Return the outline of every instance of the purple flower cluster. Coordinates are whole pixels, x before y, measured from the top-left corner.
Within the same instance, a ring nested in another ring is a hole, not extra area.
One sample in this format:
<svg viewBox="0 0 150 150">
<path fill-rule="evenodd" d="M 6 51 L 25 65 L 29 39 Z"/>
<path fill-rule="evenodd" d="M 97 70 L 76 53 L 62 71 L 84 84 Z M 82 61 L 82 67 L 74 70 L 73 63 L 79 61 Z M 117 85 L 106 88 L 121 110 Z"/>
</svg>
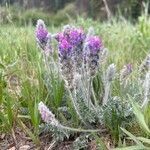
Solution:
<svg viewBox="0 0 150 150">
<path fill-rule="evenodd" d="M 68 26 L 65 26 L 63 31 L 59 33 L 54 36 L 58 43 L 58 46 L 59 60 L 61 68 L 62 74 L 68 86 L 69 87 L 73 87 L 74 82 L 75 78 L 75 73 L 81 74 L 83 73 L 83 69 L 85 69 L 87 73 L 91 76 L 95 75 L 96 72 L 99 65 L 99 59 L 100 51 L 101 51 L 103 47 L 102 42 L 100 38 L 96 36 L 93 36 L 93 31 L 91 34 L 91 30 L 87 35 L 81 28 L 76 28 L 72 26 L 66 25 Z M 36 36 L 37 42 L 39 46 L 43 51 L 47 53 L 47 52 L 51 51 L 51 47 L 50 44 L 51 40 L 51 36 L 48 32 L 44 23 L 42 20 L 38 20 L 36 28 Z"/>
<path fill-rule="evenodd" d="M 102 42 L 100 38 L 96 36 L 89 36 L 86 40 L 85 52 L 84 53 L 85 59 L 85 63 L 86 67 L 89 72 L 91 76 L 95 75 L 96 72 L 99 64 L 99 53 L 102 49 L 103 47 Z"/>
<path fill-rule="evenodd" d="M 35 34 L 38 46 L 46 53 L 49 53 L 51 50 L 50 41 L 51 43 L 51 36 L 48 32 L 48 30 L 47 30 L 43 20 L 39 19 L 37 22 Z"/>
<path fill-rule="evenodd" d="M 62 56 L 70 56 L 70 55 L 72 51 L 72 47 L 70 43 L 64 38 L 65 39 L 62 39 L 59 43 L 58 50 L 59 48 L 59 54 Z"/>
<path fill-rule="evenodd" d="M 96 72 L 99 65 L 99 53 L 102 49 L 103 47 L 101 39 L 99 37 L 88 34 L 85 34 L 83 30 L 73 27 L 67 26 L 63 31 L 63 32 L 57 34 L 56 39 L 58 42 L 59 55 L 61 66 L 62 66 L 61 69 L 64 76 L 67 76 L 66 80 L 70 82 L 69 86 L 70 85 L 73 85 L 74 76 L 75 72 L 81 74 L 84 67 L 82 66 L 85 66 L 86 70 L 91 76 L 95 75 Z"/>
<path fill-rule="evenodd" d="M 96 54 L 100 51 L 102 46 L 102 42 L 100 38 L 96 36 L 92 36 L 88 38 L 87 41 L 87 46 L 91 54 Z"/>
<path fill-rule="evenodd" d="M 78 29 L 73 27 L 68 26 L 67 25 L 63 31 L 63 32 L 57 34 L 56 37 L 55 37 L 58 42 L 59 60 L 60 60 L 61 70 L 64 78 L 69 88 L 72 89 L 74 85 L 74 74 L 76 70 L 77 72 L 77 68 L 81 67 L 81 66 L 83 59 L 82 55 L 83 47 L 83 43 L 85 39 L 85 34 L 82 29 Z"/>
<path fill-rule="evenodd" d="M 36 35 L 37 39 L 42 43 L 45 43 L 47 40 L 48 31 L 44 28 L 42 24 L 41 23 L 38 27 L 37 25 Z"/>
<path fill-rule="evenodd" d="M 76 47 L 82 43 L 83 43 L 84 39 L 85 39 L 85 35 L 83 31 L 84 30 L 74 28 L 72 27 L 68 27 L 62 32 L 57 34 L 56 39 L 58 42 L 59 51 L 60 55 L 65 56 L 69 55 L 70 56 Z"/>
<path fill-rule="evenodd" d="M 70 31 L 69 37 L 70 43 L 74 46 L 78 45 L 83 42 L 84 38 L 85 40 L 85 35 L 82 29 L 74 29 Z"/>
</svg>

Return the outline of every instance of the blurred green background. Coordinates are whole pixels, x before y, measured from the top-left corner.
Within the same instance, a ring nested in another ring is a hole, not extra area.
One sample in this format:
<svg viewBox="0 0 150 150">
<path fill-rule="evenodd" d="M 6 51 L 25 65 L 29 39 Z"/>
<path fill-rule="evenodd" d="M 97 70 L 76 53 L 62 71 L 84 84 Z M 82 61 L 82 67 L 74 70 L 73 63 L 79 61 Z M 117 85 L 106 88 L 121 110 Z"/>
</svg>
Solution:
<svg viewBox="0 0 150 150">
<path fill-rule="evenodd" d="M 3 24 L 14 23 L 18 25 L 23 25 L 30 24 L 35 25 L 37 19 L 41 18 L 45 21 L 47 25 L 51 25 L 58 26 L 62 24 L 68 23 L 70 21 L 75 20 L 77 16 L 81 16 L 85 18 L 89 17 L 95 20 L 100 20 L 102 21 L 114 16 L 122 16 L 126 18 L 126 19 L 130 19 L 133 22 L 135 22 L 137 18 L 141 15 L 142 11 L 144 11 L 146 6 L 144 5 L 148 4 L 149 0 L 0 0 L 0 23 Z M 150 8 L 148 11 L 150 12 Z"/>
</svg>

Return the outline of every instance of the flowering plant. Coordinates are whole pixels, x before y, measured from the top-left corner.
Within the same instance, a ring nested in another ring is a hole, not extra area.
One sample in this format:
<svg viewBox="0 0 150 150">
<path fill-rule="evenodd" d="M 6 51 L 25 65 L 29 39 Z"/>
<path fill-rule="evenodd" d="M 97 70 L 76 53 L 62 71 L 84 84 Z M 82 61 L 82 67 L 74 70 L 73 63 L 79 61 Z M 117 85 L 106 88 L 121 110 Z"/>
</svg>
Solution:
<svg viewBox="0 0 150 150">
<path fill-rule="evenodd" d="M 98 73 L 99 68 L 106 62 L 108 51 L 105 47 L 100 37 L 95 35 L 92 28 L 89 29 L 87 33 L 82 28 L 78 28 L 69 25 L 65 26 L 61 32 L 54 34 L 50 34 L 42 20 L 38 20 L 36 30 L 36 39 L 38 45 L 46 55 L 44 55 L 47 71 L 58 70 L 57 74 L 61 74 L 61 78 L 65 83 L 65 94 L 70 97 L 76 113 L 81 121 L 86 127 L 91 128 L 91 124 L 95 124 L 100 123 L 102 126 L 107 119 L 107 123 L 113 122 L 117 121 L 117 127 L 121 125 L 124 120 L 130 115 L 131 106 L 121 101 L 119 97 L 111 95 L 111 91 L 113 80 L 117 78 L 116 69 L 116 64 L 110 64 L 103 74 Z M 68 130 L 84 132 L 89 132 L 100 131 L 91 129 L 86 130 L 67 127 L 58 122 L 53 113 L 41 102 L 39 104 L 39 111 L 44 122 L 58 128 L 62 130 Z M 126 87 L 128 84 L 128 78 L 132 71 L 132 65 L 127 63 L 120 72 L 120 86 Z M 95 94 L 96 87 L 94 86 L 95 80 L 97 76 L 102 79 L 103 89 L 103 95 L 101 99 L 99 99 L 100 95 Z M 128 113 L 124 113 L 118 114 L 125 108 L 127 108 Z M 58 57 L 54 61 L 53 57 L 55 51 Z M 53 41 L 57 42 L 56 47 L 51 46 Z M 115 121 L 111 119 L 114 114 L 113 109 L 115 109 Z M 56 51 L 51 50 L 57 47 Z M 118 121 L 117 120 L 122 118 L 122 121 Z M 118 139 L 118 136 L 116 136 L 116 132 L 114 132 L 115 135 Z M 112 132 L 115 129 L 111 128 Z M 54 65 L 50 65 L 51 62 Z M 107 102 L 111 100 L 111 102 Z M 119 132 L 117 129 L 117 133 Z"/>
</svg>

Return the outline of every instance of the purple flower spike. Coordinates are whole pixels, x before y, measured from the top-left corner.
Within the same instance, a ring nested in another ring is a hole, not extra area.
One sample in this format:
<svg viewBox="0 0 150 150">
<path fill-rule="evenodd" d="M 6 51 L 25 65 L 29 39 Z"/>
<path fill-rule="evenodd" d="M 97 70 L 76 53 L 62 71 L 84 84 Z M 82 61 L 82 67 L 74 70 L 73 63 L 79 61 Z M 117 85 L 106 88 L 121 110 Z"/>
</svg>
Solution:
<svg viewBox="0 0 150 150">
<path fill-rule="evenodd" d="M 59 42 L 60 42 L 65 38 L 63 34 L 64 33 L 58 33 L 57 35 L 56 33 L 55 39 Z"/>
<path fill-rule="evenodd" d="M 65 81 L 67 87 L 71 89 L 73 88 L 74 80 L 74 65 L 71 55 L 72 57 L 71 53 L 72 51 L 72 47 L 68 41 L 64 38 L 65 39 L 60 40 L 59 45 L 59 60 L 61 68 L 61 71 Z"/>
<path fill-rule="evenodd" d="M 92 36 L 88 38 L 87 41 L 87 46 L 89 49 L 90 53 L 95 54 L 99 52 L 101 50 L 102 46 L 102 42 L 100 38 L 96 36 Z"/>
<path fill-rule="evenodd" d="M 60 43 L 59 41 L 59 51 L 62 56 L 67 55 L 69 55 L 71 51 L 72 47 L 71 46 L 66 39 L 62 39 Z"/>
<path fill-rule="evenodd" d="M 51 51 L 52 53 L 52 49 L 50 44 L 51 42 L 51 38 L 52 38 L 50 33 L 48 33 L 48 30 L 47 30 L 43 20 L 39 19 L 37 22 L 36 29 L 35 33 L 38 46 L 42 49 L 47 56 L 48 56 Z"/>
<path fill-rule="evenodd" d="M 36 37 L 38 41 L 39 39 L 39 42 L 43 43 L 47 42 L 47 38 L 48 32 L 46 28 L 43 20 L 39 19 L 37 22 L 36 31 Z"/>
<path fill-rule="evenodd" d="M 86 40 L 84 52 L 84 58 L 85 68 L 87 68 L 87 73 L 88 71 L 90 75 L 93 76 L 94 76 L 96 72 L 99 65 L 99 53 L 102 48 L 102 42 L 100 38 L 96 36 L 89 36 Z"/>
<path fill-rule="evenodd" d="M 84 30 L 78 29 L 72 29 L 70 32 L 69 37 L 70 43 L 73 45 L 77 45 L 81 43 L 81 41 L 82 43 L 85 38 L 85 35 L 83 31 Z"/>
</svg>

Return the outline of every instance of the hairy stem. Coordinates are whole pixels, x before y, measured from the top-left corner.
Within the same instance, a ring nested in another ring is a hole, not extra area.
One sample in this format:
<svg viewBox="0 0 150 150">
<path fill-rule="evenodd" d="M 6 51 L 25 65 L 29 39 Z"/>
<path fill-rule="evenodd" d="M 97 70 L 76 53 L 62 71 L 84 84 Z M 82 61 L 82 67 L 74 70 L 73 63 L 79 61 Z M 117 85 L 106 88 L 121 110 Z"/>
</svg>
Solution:
<svg viewBox="0 0 150 150">
<path fill-rule="evenodd" d="M 102 130 L 98 129 L 92 129 L 94 130 L 90 129 L 86 129 L 74 128 L 63 126 L 59 126 L 63 129 L 68 130 L 76 132 L 101 132 L 101 133 L 106 131 L 106 129 Z"/>
</svg>

